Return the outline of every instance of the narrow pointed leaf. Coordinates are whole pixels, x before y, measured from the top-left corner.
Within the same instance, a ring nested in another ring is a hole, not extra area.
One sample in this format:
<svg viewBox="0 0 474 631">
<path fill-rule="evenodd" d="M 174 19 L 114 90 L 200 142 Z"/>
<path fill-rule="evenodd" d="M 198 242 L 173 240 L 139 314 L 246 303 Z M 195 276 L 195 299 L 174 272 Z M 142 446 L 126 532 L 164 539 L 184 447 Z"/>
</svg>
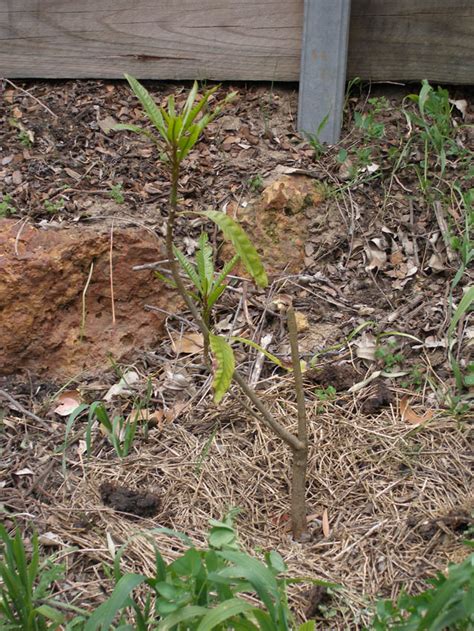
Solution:
<svg viewBox="0 0 474 631">
<path fill-rule="evenodd" d="M 239 255 L 236 254 L 232 259 L 225 264 L 222 270 L 213 283 L 211 291 L 209 292 L 208 301 L 208 306 L 212 307 L 225 289 L 226 285 L 223 283 L 227 277 L 240 259 Z"/>
<path fill-rule="evenodd" d="M 235 361 L 233 352 L 231 347 L 222 336 L 217 336 L 210 333 L 209 338 L 210 346 L 215 362 L 213 385 L 214 393 L 214 399 L 215 403 L 219 403 L 222 399 L 230 386 L 235 368 Z"/>
<path fill-rule="evenodd" d="M 187 98 L 185 105 L 183 109 L 183 125 L 182 132 L 187 130 L 187 128 L 192 121 L 188 121 L 193 106 L 196 99 L 197 94 L 198 90 L 198 85 L 197 81 L 194 81 L 193 86 Z"/>
<path fill-rule="evenodd" d="M 202 617 L 208 610 L 204 607 L 196 606 L 189 606 L 167 616 L 164 620 L 160 621 L 155 631 L 169 631 L 175 628 L 180 623 L 188 621 L 198 617 Z"/>
<path fill-rule="evenodd" d="M 202 233 L 199 239 L 199 247 L 196 253 L 196 262 L 202 289 L 203 296 L 207 295 L 213 279 L 214 273 L 214 269 L 212 257 L 212 248 L 208 242 L 208 237 L 206 233 Z"/>
<path fill-rule="evenodd" d="M 89 618 L 84 628 L 84 631 L 108 631 L 111 627 L 113 621 L 117 613 L 126 604 L 134 589 L 146 580 L 146 576 L 130 573 L 121 577 L 109 599 L 100 605 Z"/>
<path fill-rule="evenodd" d="M 158 138 L 154 134 L 147 130 L 142 128 L 139 126 L 131 124 L 123 124 L 122 123 L 115 125 L 112 129 L 115 131 L 129 131 L 146 136 L 156 144 L 158 144 Z"/>
<path fill-rule="evenodd" d="M 464 295 L 455 311 L 448 329 L 448 336 L 451 336 L 458 323 L 461 318 L 469 309 L 471 305 L 474 301 L 474 286 L 471 286 Z"/>
<path fill-rule="evenodd" d="M 157 129 L 165 141 L 167 141 L 166 127 L 160 109 L 155 102 L 144 86 L 139 83 L 132 75 L 124 74 L 133 91 L 141 103 L 147 115 L 153 124 Z"/>
<path fill-rule="evenodd" d="M 263 288 L 268 285 L 268 279 L 260 258 L 255 248 L 241 226 L 231 218 L 225 214 L 221 212 L 209 210 L 201 213 L 216 223 L 223 233 L 224 237 L 231 241 L 237 253 L 240 257 L 246 269 L 258 285 Z"/>
<path fill-rule="evenodd" d="M 195 286 L 198 291 L 202 293 L 202 287 L 200 279 L 198 275 L 194 266 L 178 248 L 174 246 L 173 251 L 178 261 L 182 268 L 188 276 Z"/>
<path fill-rule="evenodd" d="M 202 619 L 196 631 L 211 631 L 227 620 L 235 616 L 255 610 L 255 607 L 249 603 L 238 598 L 235 598 L 222 602 L 206 614 Z"/>
<path fill-rule="evenodd" d="M 279 358 L 274 355 L 255 342 L 246 338 L 242 338 L 234 335 L 231 339 L 234 341 L 242 343 L 256 349 L 264 355 L 271 361 L 280 367 L 290 372 L 291 372 L 291 368 L 284 365 Z"/>
</svg>

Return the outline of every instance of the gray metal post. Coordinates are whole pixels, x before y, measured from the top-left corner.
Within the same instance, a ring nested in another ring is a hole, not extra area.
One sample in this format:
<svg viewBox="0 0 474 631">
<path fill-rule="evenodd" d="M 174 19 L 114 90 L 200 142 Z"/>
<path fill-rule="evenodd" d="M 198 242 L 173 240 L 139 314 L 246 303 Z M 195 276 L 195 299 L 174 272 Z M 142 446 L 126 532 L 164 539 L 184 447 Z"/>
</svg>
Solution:
<svg viewBox="0 0 474 631">
<path fill-rule="evenodd" d="M 350 0 L 304 0 L 304 20 L 301 61 L 299 95 L 298 128 L 300 132 L 317 135 L 319 141 L 333 144 L 338 141 L 341 129 L 345 89 L 350 9 Z"/>
</svg>

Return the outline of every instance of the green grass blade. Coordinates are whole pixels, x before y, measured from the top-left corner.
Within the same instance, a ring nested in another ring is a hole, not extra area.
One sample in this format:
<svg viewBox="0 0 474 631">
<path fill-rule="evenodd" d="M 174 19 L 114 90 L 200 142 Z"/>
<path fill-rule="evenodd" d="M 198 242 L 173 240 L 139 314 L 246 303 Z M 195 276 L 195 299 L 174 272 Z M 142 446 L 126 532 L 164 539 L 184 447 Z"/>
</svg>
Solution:
<svg viewBox="0 0 474 631">
<path fill-rule="evenodd" d="M 66 452 L 68 444 L 69 435 L 76 420 L 89 406 L 86 404 L 82 404 L 75 408 L 71 413 L 66 424 L 64 441 L 62 449 L 63 454 L 62 463 L 62 470 L 64 476 L 66 472 Z"/>
<path fill-rule="evenodd" d="M 211 631 L 227 620 L 239 615 L 247 613 L 254 610 L 256 608 L 249 603 L 238 598 L 234 598 L 221 603 L 207 613 L 202 619 L 196 631 Z"/>
<path fill-rule="evenodd" d="M 164 620 L 160 621 L 155 631 L 169 631 L 177 627 L 180 623 L 189 621 L 202 616 L 208 611 L 205 607 L 195 606 L 189 606 L 167 616 Z M 193 628 L 188 625 L 184 628 Z"/>
<path fill-rule="evenodd" d="M 469 309 L 474 301 L 474 286 L 471 286 L 462 298 L 458 306 L 453 315 L 450 325 L 448 329 L 448 336 L 450 337 L 453 333 L 458 323 L 461 318 Z"/>
<path fill-rule="evenodd" d="M 222 336 L 218 336 L 211 334 L 209 336 L 210 348 L 215 361 L 213 385 L 214 393 L 214 399 L 215 403 L 219 403 L 222 399 L 230 386 L 235 368 L 235 358 L 231 347 Z"/>
<path fill-rule="evenodd" d="M 112 594 L 109 599 L 100 605 L 93 613 L 88 620 L 83 631 L 109 631 L 113 621 L 118 612 L 125 606 L 131 594 L 135 588 L 146 580 L 146 576 L 130 573 L 121 577 L 114 589 Z"/>
<path fill-rule="evenodd" d="M 201 213 L 216 223 L 223 233 L 224 237 L 232 242 L 237 254 L 239 255 L 246 269 L 258 285 L 263 288 L 268 285 L 268 279 L 260 258 L 255 248 L 241 226 L 231 218 L 225 214 L 221 212 L 209 210 Z"/>
</svg>

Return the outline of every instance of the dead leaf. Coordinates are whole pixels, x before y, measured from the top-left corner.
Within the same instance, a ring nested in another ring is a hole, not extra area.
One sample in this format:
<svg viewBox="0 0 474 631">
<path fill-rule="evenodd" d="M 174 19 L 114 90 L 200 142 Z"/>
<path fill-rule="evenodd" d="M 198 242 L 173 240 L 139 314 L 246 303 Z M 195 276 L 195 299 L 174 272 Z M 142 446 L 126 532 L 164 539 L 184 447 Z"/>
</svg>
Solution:
<svg viewBox="0 0 474 631">
<path fill-rule="evenodd" d="M 323 533 L 325 538 L 329 537 L 330 533 L 330 527 L 329 525 L 328 510 L 326 509 L 323 510 L 322 519 L 322 527 Z"/>
<path fill-rule="evenodd" d="M 117 125 L 117 120 L 113 117 L 109 115 L 104 118 L 105 119 L 101 119 L 97 122 L 102 131 L 106 134 L 107 134 L 112 130 L 115 125 Z"/>
<path fill-rule="evenodd" d="M 140 378 L 137 372 L 133 370 L 128 370 L 130 371 L 125 372 L 119 382 L 111 387 L 105 395 L 104 398 L 105 401 L 111 401 L 113 397 L 123 394 L 127 395 L 132 393 L 131 386 L 139 380 Z"/>
<path fill-rule="evenodd" d="M 57 406 L 55 408 L 53 412 L 61 416 L 69 416 L 77 407 L 83 403 L 82 397 L 79 391 L 75 390 L 71 390 L 67 391 L 63 391 L 56 399 Z"/>
<path fill-rule="evenodd" d="M 173 407 L 168 409 L 164 413 L 165 420 L 169 423 L 171 423 L 175 421 L 181 413 L 186 407 L 186 403 L 182 402 L 178 402 L 173 405 Z"/>
<path fill-rule="evenodd" d="M 467 111 L 468 102 L 464 99 L 456 100 L 451 100 L 450 98 L 449 103 L 453 105 L 458 109 L 461 114 L 463 119 L 465 118 Z"/>
<path fill-rule="evenodd" d="M 17 170 L 14 170 L 12 174 L 12 183 L 17 186 L 22 183 L 22 175 L 21 171 Z"/>
<path fill-rule="evenodd" d="M 152 411 L 146 408 L 142 408 L 138 410 L 136 409 L 131 411 L 126 420 L 127 423 L 141 422 L 146 423 L 152 427 L 160 426 L 162 423 L 165 416 L 163 410 L 159 409 Z"/>
<path fill-rule="evenodd" d="M 356 353 L 357 357 L 371 361 L 375 361 L 376 343 L 376 338 L 370 333 L 364 332 L 361 336 L 356 342 L 357 349 Z"/>
<path fill-rule="evenodd" d="M 80 181 L 82 177 L 79 173 L 72 169 L 68 167 L 65 167 L 64 170 L 70 177 L 77 181 Z"/>
<path fill-rule="evenodd" d="M 367 246 L 365 249 L 366 257 L 367 255 L 368 264 L 365 268 L 366 272 L 373 269 L 382 269 L 385 265 L 387 261 L 387 257 L 386 252 L 376 247 L 371 246 Z"/>
<path fill-rule="evenodd" d="M 30 469 L 26 467 L 14 472 L 14 475 L 20 476 L 29 475 L 34 475 L 34 472 Z"/>
<path fill-rule="evenodd" d="M 202 352 L 204 344 L 202 334 L 197 332 L 188 332 L 183 334 L 171 335 L 171 341 L 173 349 L 176 355 L 183 354 L 197 354 Z"/>
<path fill-rule="evenodd" d="M 39 543 L 46 547 L 55 547 L 64 545 L 64 543 L 56 533 L 50 532 L 49 531 L 39 535 L 38 539 Z"/>
<path fill-rule="evenodd" d="M 295 316 L 296 326 L 297 332 L 303 332 L 309 329 L 309 324 L 307 316 L 303 313 L 301 312 L 295 311 L 294 316 Z"/>
<path fill-rule="evenodd" d="M 348 180 L 353 176 L 354 170 L 354 166 L 352 162 L 348 157 L 341 165 L 339 169 L 338 175 L 339 179 L 344 181 Z"/>
<path fill-rule="evenodd" d="M 400 402 L 400 411 L 402 420 L 412 424 L 417 425 L 424 423 L 430 420 L 434 415 L 434 410 L 428 410 L 421 416 L 414 411 L 410 405 L 408 400 L 408 396 L 405 395 Z"/>
<path fill-rule="evenodd" d="M 435 254 L 432 254 L 427 264 L 433 271 L 440 272 L 444 270 L 445 270 L 445 266 L 441 258 L 438 254 L 434 253 Z"/>
</svg>

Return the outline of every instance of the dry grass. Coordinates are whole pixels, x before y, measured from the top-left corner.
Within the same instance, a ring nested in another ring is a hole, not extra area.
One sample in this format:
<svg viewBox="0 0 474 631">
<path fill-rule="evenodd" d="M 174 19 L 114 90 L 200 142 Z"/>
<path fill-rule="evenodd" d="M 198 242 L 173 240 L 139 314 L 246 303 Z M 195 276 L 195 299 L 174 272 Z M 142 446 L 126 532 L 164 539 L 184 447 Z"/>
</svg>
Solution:
<svg viewBox="0 0 474 631">
<path fill-rule="evenodd" d="M 103 598 L 104 580 L 102 564 L 112 562 L 111 541 L 117 548 L 138 531 L 165 526 L 187 533 L 198 545 L 204 543 L 209 518 L 219 518 L 231 507 L 241 507 L 238 526 L 242 543 L 249 550 L 277 549 L 288 563 L 290 575 L 315 577 L 340 583 L 344 590 L 333 597 L 331 607 L 338 609 L 337 617 L 330 622 L 331 628 L 356 629 L 367 619 L 364 609 L 376 595 L 395 597 L 402 585 L 411 590 L 419 589 L 428 576 L 465 556 L 461 533 L 455 529 L 469 520 L 473 502 L 470 493 L 470 447 L 467 427 L 440 414 L 423 426 L 411 426 L 401 420 L 397 402 L 376 416 L 363 416 L 357 396 L 346 395 L 335 403 L 323 403 L 313 399 L 309 388 L 310 455 L 307 494 L 312 540 L 306 544 L 293 543 L 288 527 L 290 455 L 286 446 L 237 404 L 237 394 L 219 409 L 204 402 L 163 428 L 151 430 L 148 441 L 137 439 L 132 454 L 121 463 L 107 445 L 98 439 L 94 457 L 86 460 L 81 443 L 69 449 L 66 479 L 61 477 L 59 456 L 50 472 L 50 479 L 30 493 L 20 486 L 7 488 L 6 503 L 22 520 L 31 516 L 40 532 L 55 532 L 65 546 L 59 547 L 59 557 L 67 561 L 68 581 L 62 587 L 66 598 L 81 606 Z M 162 496 L 162 510 L 155 519 L 133 519 L 103 506 L 98 488 L 105 481 L 114 481 L 135 489 L 156 491 Z M 289 378 L 276 377 L 261 384 L 274 413 L 290 427 L 296 424 L 296 408 Z M 136 537 L 129 546 L 123 562 L 123 569 L 153 573 L 153 545 L 148 537 Z M 151 537 L 165 557 L 172 558 L 183 548 L 181 543 L 160 533 Z M 29 462 L 44 468 L 50 436 L 38 436 Z M 291 603 L 302 618 L 309 603 L 302 586 L 291 590 Z M 323 537 L 321 517 L 327 509 L 331 535 Z"/>
</svg>

